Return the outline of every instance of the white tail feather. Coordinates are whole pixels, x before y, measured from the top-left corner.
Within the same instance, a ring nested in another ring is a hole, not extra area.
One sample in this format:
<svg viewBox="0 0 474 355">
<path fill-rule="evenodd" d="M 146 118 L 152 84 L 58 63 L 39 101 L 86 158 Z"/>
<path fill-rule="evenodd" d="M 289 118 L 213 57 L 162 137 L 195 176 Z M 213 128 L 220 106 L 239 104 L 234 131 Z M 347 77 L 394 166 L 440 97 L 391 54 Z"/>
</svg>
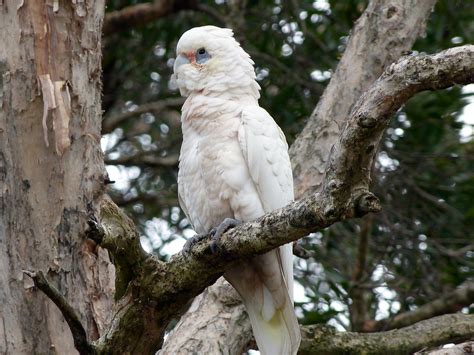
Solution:
<svg viewBox="0 0 474 355">
<path fill-rule="evenodd" d="M 292 295 L 293 290 L 292 269 L 288 267 L 288 259 L 286 254 L 290 250 L 287 245 L 255 258 L 250 262 L 238 266 L 226 272 L 224 276 L 240 294 L 246 307 L 257 344 L 262 355 L 292 355 L 297 353 L 301 339 L 298 322 L 293 308 Z M 273 276 L 270 270 L 274 270 Z M 290 289 L 287 289 L 289 283 Z"/>
</svg>

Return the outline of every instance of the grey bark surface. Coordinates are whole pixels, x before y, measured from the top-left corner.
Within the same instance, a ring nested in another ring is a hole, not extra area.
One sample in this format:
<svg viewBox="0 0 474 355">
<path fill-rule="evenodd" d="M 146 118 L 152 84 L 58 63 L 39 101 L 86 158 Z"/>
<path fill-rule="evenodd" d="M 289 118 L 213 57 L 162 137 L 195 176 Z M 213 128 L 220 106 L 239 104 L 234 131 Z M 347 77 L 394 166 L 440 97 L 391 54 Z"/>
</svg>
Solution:
<svg viewBox="0 0 474 355">
<path fill-rule="evenodd" d="M 414 0 L 372 0 L 353 28 L 343 55 L 328 85 L 304 128 L 290 148 L 290 153 L 295 181 L 295 195 L 298 199 L 307 191 L 313 192 L 320 187 L 331 148 L 337 140 L 345 122 L 353 106 L 362 94 L 382 73 L 387 66 L 394 62 L 405 52 L 409 51 L 417 38 L 424 35 L 427 20 L 437 0 L 418 1 Z"/>
<path fill-rule="evenodd" d="M 386 67 L 398 59 L 402 53 L 410 49 L 417 38 L 424 34 L 427 20 L 436 0 L 429 0 L 422 2 L 411 0 L 373 0 L 368 6 L 353 28 L 345 51 L 337 68 L 329 84 L 304 129 L 290 148 L 290 153 L 295 181 L 295 197 L 300 198 L 307 192 L 314 192 L 322 183 L 330 151 L 339 137 L 344 122 L 349 116 L 350 110 L 360 96 L 380 75 Z M 192 318 L 185 315 L 181 318 L 179 330 L 170 335 L 165 343 L 165 348 L 176 349 L 183 344 L 184 332 L 194 334 L 193 339 L 199 338 L 201 344 L 210 338 L 211 329 L 196 328 Z M 195 318 L 199 311 L 199 317 L 206 318 L 210 312 L 211 302 L 201 301 L 203 305 L 200 309 L 192 311 Z M 224 312 L 222 325 L 227 327 L 226 332 L 232 332 L 233 321 Z M 211 293 L 215 294 L 223 291 L 218 287 L 210 286 Z M 221 297 L 226 297 L 223 293 Z"/>
<path fill-rule="evenodd" d="M 441 345 L 451 341 L 464 341 L 472 338 L 474 331 L 474 315 L 450 314 L 419 322 L 411 326 L 405 328 L 383 332 L 371 333 L 338 332 L 333 328 L 325 326 L 310 326 L 302 328 L 302 343 L 298 354 L 305 355 L 317 354 L 322 355 L 336 355 L 340 354 L 363 355 L 377 355 L 382 354 L 399 355 L 412 354 L 417 350 Z M 456 354 L 456 352 L 448 353 L 439 352 L 435 355 L 447 354 Z"/>
<path fill-rule="evenodd" d="M 56 306 L 33 286 L 33 282 L 22 270 L 43 271 L 79 313 L 91 339 L 98 337 L 107 324 L 108 311 L 111 307 L 114 287 L 114 269 L 105 250 L 97 248 L 85 239 L 88 209 L 96 210 L 98 197 L 103 193 L 104 167 L 100 144 L 100 61 L 100 31 L 105 1 L 85 2 L 60 2 L 57 9 L 52 1 L 39 1 L 5 0 L 0 3 L 0 112 L 0 354 L 7 354 L 75 354 L 73 339 L 66 323 Z"/>
<path fill-rule="evenodd" d="M 159 354 L 190 354 L 197 351 L 204 354 L 212 354 L 216 352 L 232 354 L 240 354 L 246 351 L 248 341 L 252 338 L 252 330 L 244 307 L 239 296 L 229 283 L 221 277 L 213 286 L 209 287 L 201 294 L 196 297 L 187 311 L 182 317 L 169 336 L 173 338 L 173 342 L 167 342 L 159 352 Z M 213 329 L 212 337 L 205 339 L 199 334 L 196 334 L 196 329 Z M 201 312 L 203 308 L 207 311 L 205 313 Z M 189 324 L 193 324 L 193 327 L 188 327 Z M 174 335 L 179 333 L 179 338 Z"/>
</svg>

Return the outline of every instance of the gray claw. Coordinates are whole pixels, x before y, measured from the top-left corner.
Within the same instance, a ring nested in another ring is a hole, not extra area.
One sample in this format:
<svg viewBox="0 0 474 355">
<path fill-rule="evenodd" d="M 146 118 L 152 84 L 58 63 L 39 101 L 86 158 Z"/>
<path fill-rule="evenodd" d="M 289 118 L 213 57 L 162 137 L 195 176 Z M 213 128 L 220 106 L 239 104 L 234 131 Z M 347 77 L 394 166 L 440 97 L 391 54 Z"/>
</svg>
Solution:
<svg viewBox="0 0 474 355">
<path fill-rule="evenodd" d="M 205 234 L 196 234 L 196 235 L 188 239 L 183 247 L 182 252 L 185 256 L 191 255 L 190 254 L 195 244 L 206 238 L 208 236 Z"/>
<path fill-rule="evenodd" d="M 210 247 L 212 253 L 216 253 L 218 248 L 218 242 L 223 233 L 224 233 L 228 230 L 237 226 L 242 223 L 242 222 L 232 218 L 225 218 L 223 222 L 218 226 L 212 230 L 211 231 L 212 241 Z"/>
</svg>

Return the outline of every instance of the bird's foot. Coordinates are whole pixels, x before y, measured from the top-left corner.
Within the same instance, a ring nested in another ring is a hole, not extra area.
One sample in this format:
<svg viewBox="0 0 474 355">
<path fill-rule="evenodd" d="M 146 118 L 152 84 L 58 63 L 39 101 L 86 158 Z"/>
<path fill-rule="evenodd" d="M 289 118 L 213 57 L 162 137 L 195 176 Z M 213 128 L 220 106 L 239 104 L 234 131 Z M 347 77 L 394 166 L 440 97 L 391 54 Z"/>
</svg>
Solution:
<svg viewBox="0 0 474 355">
<path fill-rule="evenodd" d="M 188 256 L 191 252 L 191 251 L 195 244 L 207 238 L 208 235 L 206 234 L 196 234 L 196 235 L 188 239 L 183 247 L 182 252 L 185 256 Z"/>
<path fill-rule="evenodd" d="M 228 230 L 237 226 L 243 222 L 230 218 L 225 218 L 223 222 L 218 226 L 217 227 L 212 229 L 210 233 L 212 238 L 211 247 L 210 245 L 211 251 L 212 253 L 216 253 L 216 252 L 218 248 L 218 242 L 223 233 L 224 233 Z"/>
</svg>

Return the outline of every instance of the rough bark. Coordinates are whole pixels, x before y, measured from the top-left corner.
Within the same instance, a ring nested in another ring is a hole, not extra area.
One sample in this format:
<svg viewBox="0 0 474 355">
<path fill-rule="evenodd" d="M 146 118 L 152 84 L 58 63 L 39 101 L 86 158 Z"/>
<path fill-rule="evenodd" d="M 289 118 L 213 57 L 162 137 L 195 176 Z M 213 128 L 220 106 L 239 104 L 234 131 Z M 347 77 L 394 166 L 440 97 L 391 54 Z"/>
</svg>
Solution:
<svg viewBox="0 0 474 355">
<path fill-rule="evenodd" d="M 424 34 L 427 20 L 436 0 L 417 1 L 413 0 L 373 0 L 355 24 L 343 55 L 329 83 L 315 109 L 304 128 L 291 147 L 290 152 L 295 180 L 295 194 L 297 198 L 301 196 L 308 191 L 314 191 L 321 185 L 327 161 L 331 148 L 337 140 L 345 122 L 353 106 L 362 94 L 382 73 L 387 66 L 394 62 L 405 52 L 410 50 L 416 39 Z"/>
<path fill-rule="evenodd" d="M 247 319 L 247 314 L 239 296 L 229 283 L 228 283 L 221 277 L 212 287 L 208 287 L 205 291 L 194 299 L 190 307 L 169 335 L 174 341 L 165 343 L 164 347 L 158 353 L 163 355 L 170 354 L 191 354 L 197 352 L 205 354 L 214 354 L 217 348 L 221 353 L 236 354 L 246 353 L 248 340 L 253 336 L 250 324 Z M 196 336 L 196 329 L 202 329 L 205 328 L 213 328 L 212 338 L 204 339 L 200 336 Z M 193 324 L 193 327 L 188 327 L 187 324 Z M 178 338 L 173 334 L 179 334 Z M 231 333 L 226 330 L 232 329 Z M 201 311 L 205 309 L 205 314 Z"/>
<path fill-rule="evenodd" d="M 107 248 L 119 263 L 117 275 L 118 280 L 123 280 L 117 286 L 118 291 L 125 290 L 126 307 L 117 312 L 114 317 L 114 325 L 98 343 L 100 350 L 106 352 L 123 351 L 137 352 L 137 345 L 142 353 L 145 349 L 152 350 L 161 337 L 167 324 L 195 297 L 222 275 L 224 270 L 247 258 L 260 254 L 324 228 L 338 221 L 378 210 L 378 201 L 368 190 L 370 168 L 378 145 L 393 113 L 412 96 L 420 91 L 441 89 L 457 84 L 474 83 L 474 46 L 464 46 L 447 50 L 435 55 L 421 55 L 404 57 L 389 67 L 356 104 L 338 141 L 332 150 L 321 191 L 307 196 L 281 209 L 269 213 L 254 221 L 245 223 L 223 234 L 220 239 L 217 252 L 210 253 L 211 241 L 210 237 L 196 244 L 190 255 L 176 254 L 166 264 L 143 252 L 130 222 L 126 222 L 113 204 L 108 203 L 110 212 L 103 216 L 107 208 L 102 208 L 102 222 L 106 228 L 100 245 Z M 143 331 L 129 331 L 137 328 Z"/>
<path fill-rule="evenodd" d="M 103 192 L 104 169 L 100 143 L 100 31 L 105 1 L 73 2 L 5 0 L 0 2 L 0 131 L 0 304 L 0 353 L 16 354 L 49 353 L 71 354 L 75 352 L 71 334 L 65 321 L 55 305 L 33 286 L 33 282 L 22 270 L 43 271 L 77 311 L 91 339 L 98 337 L 106 325 L 113 292 L 114 269 L 105 250 L 93 247 L 84 237 L 88 210 L 97 209 L 97 199 Z"/>
<path fill-rule="evenodd" d="M 424 350 L 415 353 L 415 355 L 471 355 L 474 351 L 474 341 L 469 341 L 463 343 L 457 344 L 454 346 L 444 347 L 440 349 Z"/>
<path fill-rule="evenodd" d="M 303 131 L 291 147 L 290 151 L 295 181 L 295 194 L 298 199 L 308 191 L 313 192 L 321 185 L 331 147 L 335 144 L 339 136 L 342 124 L 348 117 L 351 109 L 360 96 L 381 74 L 386 67 L 398 59 L 402 53 L 409 50 L 417 38 L 424 34 L 425 26 L 436 0 L 417 2 L 413 0 L 376 0 L 370 2 L 368 6 L 353 28 L 345 51 L 331 80 Z M 188 318 L 183 317 L 181 321 L 187 323 L 179 329 L 196 329 L 193 322 L 187 322 Z M 178 341 L 184 336 L 177 332 L 168 338 L 167 343 Z M 207 332 L 201 329 L 198 336 L 204 339 L 209 338 Z M 201 317 L 206 317 L 207 311 L 206 306 L 199 310 Z M 228 328 L 227 332 L 232 332 L 232 328 Z M 214 293 L 220 291 L 217 289 L 212 291 Z"/>
</svg>

